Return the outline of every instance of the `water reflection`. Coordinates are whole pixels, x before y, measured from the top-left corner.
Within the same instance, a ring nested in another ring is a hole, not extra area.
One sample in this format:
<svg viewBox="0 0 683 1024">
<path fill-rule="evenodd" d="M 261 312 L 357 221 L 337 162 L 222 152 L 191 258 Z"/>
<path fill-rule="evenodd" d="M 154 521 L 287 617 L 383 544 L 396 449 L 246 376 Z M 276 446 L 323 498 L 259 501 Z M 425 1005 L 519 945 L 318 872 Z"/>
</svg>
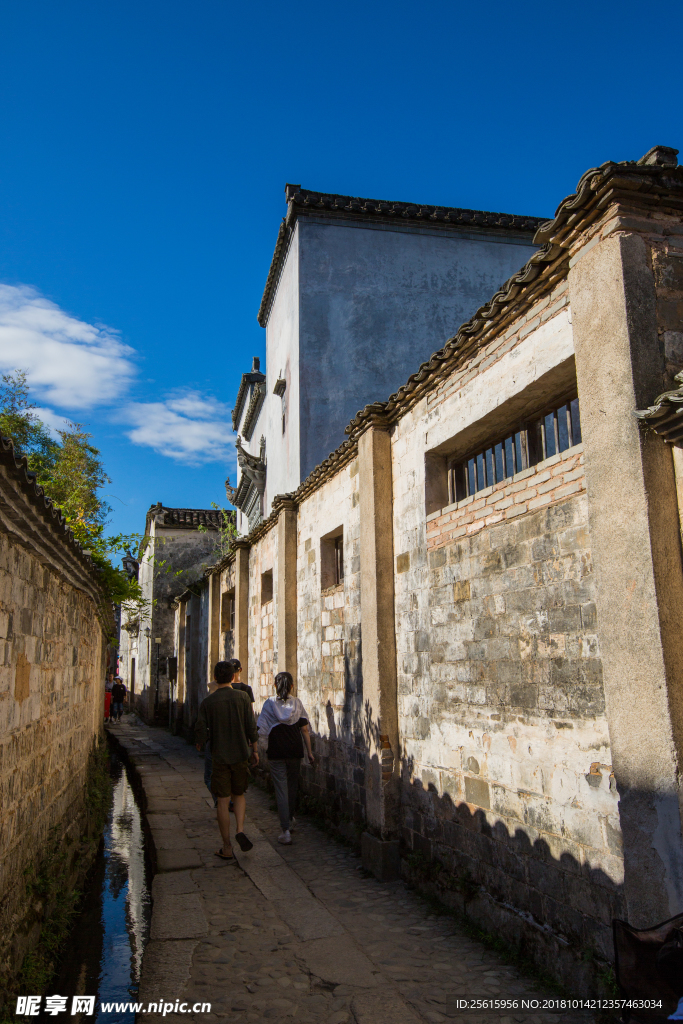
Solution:
<svg viewBox="0 0 683 1024">
<path fill-rule="evenodd" d="M 149 933 L 151 906 L 141 816 L 123 762 L 113 751 L 110 756 L 110 770 L 113 786 L 112 803 L 104 834 L 104 848 L 90 877 L 82 911 L 75 924 L 53 992 L 69 997 L 69 1009 L 72 995 L 96 995 L 95 1017 L 82 1016 L 81 1023 L 97 1020 L 104 1024 L 134 1021 L 134 1014 L 118 1011 L 102 1012 L 100 1001 L 126 1002 L 136 998 L 144 949 Z"/>
</svg>

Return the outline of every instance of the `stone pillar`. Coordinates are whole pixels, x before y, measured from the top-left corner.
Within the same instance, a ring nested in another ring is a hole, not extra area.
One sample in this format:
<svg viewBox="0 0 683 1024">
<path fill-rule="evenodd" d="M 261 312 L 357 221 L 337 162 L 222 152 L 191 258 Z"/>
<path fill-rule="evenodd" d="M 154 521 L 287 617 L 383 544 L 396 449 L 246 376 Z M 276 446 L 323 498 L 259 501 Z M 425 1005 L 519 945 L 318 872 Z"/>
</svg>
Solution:
<svg viewBox="0 0 683 1024">
<path fill-rule="evenodd" d="M 178 603 L 178 612 L 177 647 L 176 651 L 177 661 L 177 666 L 176 699 L 179 705 L 184 707 L 186 691 L 186 666 L 185 662 L 186 640 L 186 600 L 181 599 Z"/>
<path fill-rule="evenodd" d="M 588 499 L 591 546 L 597 582 L 597 619 L 603 665 L 605 697 L 615 775 L 620 796 L 620 819 L 624 846 L 625 892 L 629 923 L 641 929 L 683 911 L 683 850 L 678 773 L 683 732 L 683 572 L 675 477 L 671 451 L 661 438 L 640 429 L 634 411 L 648 406 L 663 389 L 663 366 L 658 344 L 655 289 L 645 241 L 638 235 L 610 236 L 581 255 L 569 274 L 569 280 Z"/>
<path fill-rule="evenodd" d="M 396 650 L 394 608 L 393 496 L 392 487 L 391 442 L 386 423 L 378 419 L 361 436 L 358 443 L 360 514 L 360 574 L 364 721 L 366 752 L 365 781 L 368 831 L 362 837 L 363 865 L 381 879 L 397 878 L 399 870 L 399 755 Z"/>
<path fill-rule="evenodd" d="M 234 657 L 239 660 L 242 666 L 242 680 L 248 682 L 248 616 L 249 594 L 249 543 L 242 541 L 236 541 L 235 546 L 235 624 L 234 632 L 235 642 Z"/>
<path fill-rule="evenodd" d="M 294 681 L 294 694 L 297 687 L 297 507 L 295 502 L 289 499 L 280 500 L 278 520 L 277 573 L 277 639 L 278 645 L 277 670 L 290 672 Z"/>
<path fill-rule="evenodd" d="M 220 574 L 215 572 L 208 576 L 208 626 L 207 649 L 207 687 L 213 680 L 213 669 L 219 658 L 220 624 Z"/>
</svg>

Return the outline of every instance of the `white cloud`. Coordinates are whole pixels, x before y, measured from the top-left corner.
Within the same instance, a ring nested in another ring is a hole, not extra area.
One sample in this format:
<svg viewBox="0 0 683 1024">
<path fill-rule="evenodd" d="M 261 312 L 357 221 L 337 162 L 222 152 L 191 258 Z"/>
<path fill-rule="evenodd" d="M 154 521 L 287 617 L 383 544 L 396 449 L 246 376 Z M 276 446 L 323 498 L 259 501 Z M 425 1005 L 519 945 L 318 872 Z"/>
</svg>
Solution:
<svg viewBox="0 0 683 1024">
<path fill-rule="evenodd" d="M 150 447 L 160 454 L 181 462 L 197 465 L 210 462 L 232 460 L 234 449 L 228 407 L 217 401 L 193 390 L 167 397 L 164 401 L 148 403 L 129 403 L 123 411 L 123 416 L 136 426 L 126 435 L 136 444 Z"/>
<path fill-rule="evenodd" d="M 58 431 L 66 429 L 70 420 L 46 407 L 35 407 L 32 411 L 44 425 L 52 436 L 58 440 Z"/>
<path fill-rule="evenodd" d="M 81 420 L 80 411 L 97 406 L 111 406 L 117 403 L 117 421 L 131 441 L 179 462 L 196 465 L 217 461 L 234 463 L 235 452 L 228 407 L 214 398 L 190 389 L 179 390 L 152 402 L 137 402 L 128 398 L 136 373 L 133 349 L 122 343 L 116 331 L 101 325 L 93 325 L 73 317 L 29 286 L 0 284 L 0 372 L 26 370 L 32 397 L 39 398 L 40 406 L 34 410 L 53 436 L 67 425 L 64 414 L 48 407 L 48 403 L 63 411 L 70 419 Z"/>
<path fill-rule="evenodd" d="M 26 370 L 31 389 L 43 399 L 60 407 L 77 410 L 110 403 L 128 390 L 136 371 L 131 359 L 135 351 L 121 342 L 115 331 L 102 325 L 92 325 L 73 317 L 29 286 L 0 284 L 0 370 L 6 372 L 20 368 Z"/>
</svg>

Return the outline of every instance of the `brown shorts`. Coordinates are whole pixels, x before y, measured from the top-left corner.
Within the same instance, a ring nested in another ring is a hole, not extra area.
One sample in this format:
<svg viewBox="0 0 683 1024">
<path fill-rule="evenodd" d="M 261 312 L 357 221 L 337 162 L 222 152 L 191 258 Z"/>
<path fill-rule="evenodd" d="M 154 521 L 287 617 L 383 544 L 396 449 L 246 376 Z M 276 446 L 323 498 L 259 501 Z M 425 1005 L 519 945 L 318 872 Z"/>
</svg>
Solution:
<svg viewBox="0 0 683 1024">
<path fill-rule="evenodd" d="M 248 777 L 248 761 L 231 764 L 218 764 L 214 761 L 212 766 L 211 791 L 217 797 L 243 796 L 247 787 Z"/>
</svg>

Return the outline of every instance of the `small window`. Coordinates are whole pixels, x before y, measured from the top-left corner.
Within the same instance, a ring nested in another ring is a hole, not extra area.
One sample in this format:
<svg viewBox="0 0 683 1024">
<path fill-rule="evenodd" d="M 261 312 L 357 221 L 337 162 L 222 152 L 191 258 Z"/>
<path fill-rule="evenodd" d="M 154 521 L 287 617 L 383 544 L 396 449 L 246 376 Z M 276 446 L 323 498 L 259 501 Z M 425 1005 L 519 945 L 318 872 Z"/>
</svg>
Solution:
<svg viewBox="0 0 683 1024">
<path fill-rule="evenodd" d="M 506 479 L 581 442 L 581 433 L 578 398 L 574 398 L 538 417 L 505 438 L 464 460 L 451 461 L 448 465 L 448 503 L 452 504 Z"/>
<path fill-rule="evenodd" d="M 321 539 L 321 590 L 341 584 L 344 578 L 344 557 L 343 528 L 339 527 Z"/>
<path fill-rule="evenodd" d="M 261 604 L 263 605 L 273 600 L 273 573 L 272 569 L 261 574 Z"/>
<path fill-rule="evenodd" d="M 233 590 L 223 592 L 221 606 L 221 630 L 223 633 L 233 631 L 235 627 L 235 590 Z"/>
<path fill-rule="evenodd" d="M 130 677 L 131 687 L 130 687 L 132 695 L 135 695 L 136 673 L 136 659 L 131 657 L 131 666 Z"/>
<path fill-rule="evenodd" d="M 343 548 L 343 535 L 341 535 L 335 539 L 334 543 L 335 557 L 335 584 L 339 584 L 343 581 L 344 575 Z"/>
<path fill-rule="evenodd" d="M 284 411 L 283 410 L 282 417 L 282 432 L 283 436 L 285 434 L 286 424 L 286 416 Z"/>
</svg>

